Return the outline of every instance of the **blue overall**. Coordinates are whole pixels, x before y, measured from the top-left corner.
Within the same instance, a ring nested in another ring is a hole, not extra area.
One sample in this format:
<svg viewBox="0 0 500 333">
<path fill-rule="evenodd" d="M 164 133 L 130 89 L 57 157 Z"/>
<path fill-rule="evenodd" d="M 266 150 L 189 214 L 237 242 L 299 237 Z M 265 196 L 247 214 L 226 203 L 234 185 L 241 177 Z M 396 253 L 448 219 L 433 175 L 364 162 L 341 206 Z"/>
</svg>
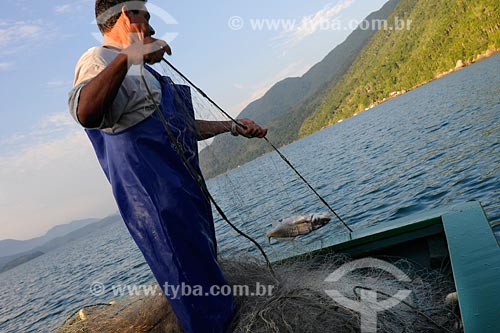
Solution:
<svg viewBox="0 0 500 333">
<path fill-rule="evenodd" d="M 226 282 L 216 259 L 216 241 L 211 206 L 203 194 L 197 181 L 193 178 L 166 132 L 156 112 L 143 121 L 119 133 L 111 134 L 98 130 L 86 130 L 103 170 L 112 186 L 113 193 L 126 226 L 145 258 L 159 284 L 163 287 L 170 304 L 185 332 L 225 332 L 234 311 L 234 301 L 231 295 L 200 295 L 199 291 L 207 294 L 212 286 L 224 286 Z M 161 110 L 191 165 L 201 174 L 198 163 L 197 141 L 194 114 L 189 87 L 175 84 L 167 77 L 162 76 L 148 68 L 160 81 L 162 88 Z M 179 288 L 177 298 L 174 293 L 172 288 Z"/>
</svg>

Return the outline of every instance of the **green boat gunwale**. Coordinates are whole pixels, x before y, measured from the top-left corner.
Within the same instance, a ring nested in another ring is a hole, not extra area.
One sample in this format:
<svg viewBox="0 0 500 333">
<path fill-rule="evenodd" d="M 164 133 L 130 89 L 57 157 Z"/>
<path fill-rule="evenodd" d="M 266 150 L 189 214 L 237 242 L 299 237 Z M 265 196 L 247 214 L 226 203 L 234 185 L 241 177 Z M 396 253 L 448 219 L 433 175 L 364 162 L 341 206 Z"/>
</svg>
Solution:
<svg viewBox="0 0 500 333">
<path fill-rule="evenodd" d="M 365 256 L 395 256 L 408 259 L 430 268 L 437 266 L 449 258 L 453 278 L 458 296 L 460 310 L 465 333 L 490 333 L 498 332 L 496 322 L 500 312 L 500 246 L 496 237 L 480 203 L 473 201 L 438 208 L 399 219 L 373 225 L 352 233 L 352 240 L 347 236 L 337 238 L 328 246 L 322 249 L 284 259 L 277 262 L 310 259 L 331 253 L 345 253 L 354 258 Z"/>
</svg>

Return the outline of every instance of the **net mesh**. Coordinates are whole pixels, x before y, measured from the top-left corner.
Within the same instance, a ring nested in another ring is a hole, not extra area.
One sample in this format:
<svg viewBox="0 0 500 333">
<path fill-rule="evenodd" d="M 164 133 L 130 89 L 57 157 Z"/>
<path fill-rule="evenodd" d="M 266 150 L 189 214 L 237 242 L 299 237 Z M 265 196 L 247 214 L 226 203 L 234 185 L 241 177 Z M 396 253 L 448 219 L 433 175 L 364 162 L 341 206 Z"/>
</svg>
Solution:
<svg viewBox="0 0 500 333">
<path fill-rule="evenodd" d="M 202 140 L 198 142 L 198 151 L 204 151 L 201 163 L 217 165 L 217 169 L 227 171 L 216 177 L 208 180 L 208 187 L 214 199 L 228 217 L 240 230 L 250 235 L 261 244 L 267 242 L 265 232 L 282 219 L 299 214 L 325 213 L 329 211 L 314 194 L 282 160 L 276 152 L 267 155 L 265 159 L 251 165 L 251 168 L 232 169 L 229 173 L 231 167 L 225 163 L 229 154 L 245 154 L 245 151 L 233 151 L 226 146 L 234 140 L 249 140 L 241 137 L 232 138 L 228 140 L 213 143 L 214 139 Z M 176 89 L 176 93 L 183 101 L 191 101 L 195 116 L 197 120 L 226 122 L 224 126 L 228 132 L 231 125 L 231 119 L 215 105 L 201 92 L 174 69 L 162 61 L 153 68 L 163 75 L 169 77 L 173 83 L 184 88 Z M 249 242 L 245 242 L 236 249 L 223 241 L 219 244 L 222 252 L 240 250 L 243 245 L 249 253 L 255 251 L 254 245 Z M 214 215 L 218 234 L 225 232 L 226 226 L 221 217 L 214 208 Z M 264 140 L 251 139 L 257 145 L 268 146 Z M 263 199 L 263 193 L 272 200 Z M 338 224 L 336 219 L 330 226 Z M 341 226 L 339 233 L 345 232 Z M 197 130 L 190 127 L 191 132 Z M 186 111 L 181 108 L 181 112 Z"/>
<path fill-rule="evenodd" d="M 360 332 L 360 313 L 335 302 L 324 290 L 336 289 L 348 298 L 358 302 L 361 289 L 377 292 L 377 303 L 389 298 L 401 290 L 410 290 L 411 294 L 402 302 L 386 310 L 377 313 L 377 332 L 461 332 L 460 320 L 457 314 L 457 304 L 445 305 L 445 297 L 454 290 L 450 277 L 442 272 L 425 270 L 406 260 L 398 260 L 392 263 L 407 275 L 411 281 L 401 283 L 385 271 L 375 268 L 364 268 L 351 272 L 336 282 L 324 282 L 330 274 L 350 261 L 348 257 L 337 255 L 330 255 L 319 258 L 308 258 L 280 263 L 275 268 L 278 278 L 277 282 L 263 264 L 255 258 L 223 259 L 221 263 L 226 277 L 233 290 L 241 293 L 236 295 L 237 309 L 230 331 L 237 332 Z M 182 332 L 164 296 L 163 295 L 127 297 L 118 301 L 112 305 L 106 304 L 83 308 L 68 319 L 58 332 Z"/>
</svg>

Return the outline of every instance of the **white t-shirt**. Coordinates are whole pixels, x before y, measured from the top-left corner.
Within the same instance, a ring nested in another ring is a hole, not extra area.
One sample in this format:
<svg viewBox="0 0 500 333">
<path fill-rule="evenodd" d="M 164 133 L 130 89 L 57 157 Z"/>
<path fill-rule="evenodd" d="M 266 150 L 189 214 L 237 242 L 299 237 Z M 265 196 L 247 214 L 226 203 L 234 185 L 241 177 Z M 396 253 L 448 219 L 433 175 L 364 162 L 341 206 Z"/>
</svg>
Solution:
<svg viewBox="0 0 500 333">
<path fill-rule="evenodd" d="M 155 110 L 154 105 L 150 99 L 140 73 L 143 74 L 155 100 L 159 105 L 161 101 L 161 87 L 159 81 L 146 69 L 142 66 L 131 66 L 124 80 L 112 105 L 111 109 L 106 111 L 101 124 L 98 128 L 111 133 L 116 133 L 124 130 L 140 122 L 152 114 Z M 76 65 L 74 82 L 72 91 L 69 94 L 69 105 L 70 113 L 77 123 L 81 124 L 78 119 L 77 114 L 77 108 L 81 90 L 89 81 L 95 77 L 111 63 L 118 56 L 119 51 L 102 47 L 94 47 L 85 52 Z"/>
</svg>

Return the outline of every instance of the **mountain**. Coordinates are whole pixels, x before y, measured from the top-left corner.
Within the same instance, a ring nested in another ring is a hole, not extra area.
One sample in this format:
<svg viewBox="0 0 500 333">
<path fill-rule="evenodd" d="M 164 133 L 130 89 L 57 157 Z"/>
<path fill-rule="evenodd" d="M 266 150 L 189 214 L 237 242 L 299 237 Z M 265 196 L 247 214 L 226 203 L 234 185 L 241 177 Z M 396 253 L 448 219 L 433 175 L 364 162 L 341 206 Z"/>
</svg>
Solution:
<svg viewBox="0 0 500 333">
<path fill-rule="evenodd" d="M 302 77 L 286 79 L 278 83 L 261 98 L 244 109 L 239 117 L 252 118 L 269 128 L 268 138 L 277 146 L 287 144 L 346 118 L 441 76 L 462 65 L 467 65 L 488 55 L 500 48 L 500 7 L 497 0 L 468 1 L 464 0 L 401 0 L 387 2 L 381 10 L 370 15 L 365 21 L 374 22 L 378 19 L 387 19 L 387 29 L 357 29 L 340 45 Z M 251 140 L 221 136 L 215 139 L 213 144 L 200 153 L 200 164 L 207 178 L 220 174 L 272 150 L 263 140 Z"/>
<path fill-rule="evenodd" d="M 398 20 L 411 23 L 410 29 L 396 29 L 379 31 L 361 53 L 349 70 L 339 82 L 331 82 L 321 97 L 315 101 L 316 107 L 314 111 L 302 124 L 299 132 L 301 137 L 311 134 L 322 128 L 395 96 L 428 82 L 454 70 L 483 58 L 500 48 L 500 8 L 498 0 L 465 1 L 461 0 L 401 0 L 399 4 L 389 18 L 389 23 Z"/>
<path fill-rule="evenodd" d="M 298 130 L 302 122 L 312 111 L 293 109 L 298 105 L 303 103 L 316 94 L 326 84 L 339 81 L 349 68 L 358 55 L 376 32 L 371 29 L 367 30 L 358 28 L 341 44 L 331 51 L 322 61 L 315 65 L 300 78 L 287 78 L 277 83 L 261 98 L 251 103 L 240 113 L 239 118 L 250 118 L 261 124 L 265 124 L 270 130 L 269 138 L 280 144 L 290 142 L 298 138 Z M 211 177 L 224 172 L 257 157 L 268 150 L 268 146 L 254 140 L 248 141 L 244 139 L 225 136 L 216 137 L 214 142 L 200 153 L 200 163 L 205 176 Z M 393 11 L 400 0 L 390 0 L 381 9 L 367 17 L 367 21 L 386 19 Z M 289 121 L 292 116 L 294 121 Z"/>
<path fill-rule="evenodd" d="M 98 219 L 93 218 L 89 219 L 78 220 L 65 224 L 56 226 L 50 229 L 45 235 L 31 239 L 27 240 L 16 240 L 8 239 L 0 241 L 0 254 L 2 257 L 7 256 L 15 255 L 15 254 L 28 251 L 49 241 L 52 239 L 65 235 L 73 231 L 83 227 L 89 224 L 94 223 L 98 221 Z"/>
<path fill-rule="evenodd" d="M 103 228 L 113 224 L 122 222 L 122 219 L 120 215 L 112 215 L 100 220 L 94 219 L 82 220 L 90 223 L 84 223 L 84 225 L 76 223 L 76 225 L 80 225 L 81 227 L 58 237 L 55 237 L 40 245 L 33 248 L 28 251 L 7 256 L 0 257 L 0 273 L 25 263 L 37 257 L 63 246 L 66 244 L 78 239 L 86 237 L 94 233 L 99 231 Z M 62 228 L 57 228 L 55 232 L 51 233 L 52 235 L 56 235 L 64 230 L 69 230 L 74 227 L 64 227 Z"/>
</svg>

